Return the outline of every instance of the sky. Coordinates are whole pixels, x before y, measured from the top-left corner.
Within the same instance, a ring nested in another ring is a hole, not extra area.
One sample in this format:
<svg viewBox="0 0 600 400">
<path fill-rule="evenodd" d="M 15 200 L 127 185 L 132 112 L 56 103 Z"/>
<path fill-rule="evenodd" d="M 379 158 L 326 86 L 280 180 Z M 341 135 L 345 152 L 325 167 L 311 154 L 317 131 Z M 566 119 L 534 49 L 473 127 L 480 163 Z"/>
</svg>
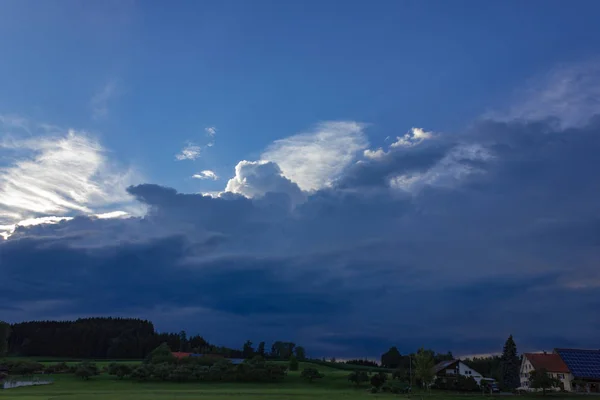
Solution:
<svg viewBox="0 0 600 400">
<path fill-rule="evenodd" d="M 188 331 L 221 345 L 241 347 L 243 341 L 293 340 L 314 356 L 377 357 L 393 344 L 405 354 L 423 346 L 460 355 L 499 352 L 506 337 L 513 333 L 520 351 L 570 347 L 598 348 L 600 293 L 600 116 L 600 28 L 595 21 L 600 9 L 598 1 L 325 1 L 136 1 L 6 0 L 0 6 L 0 319 L 12 321 L 112 315 L 152 319 L 159 331 Z"/>
</svg>

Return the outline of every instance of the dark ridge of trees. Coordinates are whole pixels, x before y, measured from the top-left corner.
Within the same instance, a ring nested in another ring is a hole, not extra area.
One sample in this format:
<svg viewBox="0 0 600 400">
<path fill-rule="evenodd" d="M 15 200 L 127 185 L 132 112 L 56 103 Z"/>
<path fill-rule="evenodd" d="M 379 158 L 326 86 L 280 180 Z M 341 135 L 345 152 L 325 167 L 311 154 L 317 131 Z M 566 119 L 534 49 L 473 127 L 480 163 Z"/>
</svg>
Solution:
<svg viewBox="0 0 600 400">
<path fill-rule="evenodd" d="M 83 318 L 72 321 L 33 321 L 17 323 L 10 325 L 0 323 L 0 352 L 16 356 L 55 357 L 78 359 L 142 359 L 164 342 L 170 350 L 217 355 L 229 358 L 251 358 L 256 354 L 278 359 L 287 360 L 296 352 L 299 359 L 305 359 L 304 348 L 298 347 L 292 342 L 277 341 L 273 343 L 270 354 L 265 354 L 265 343 L 261 341 L 256 352 L 252 347 L 252 343 L 248 340 L 242 349 L 237 349 L 213 345 L 199 335 L 189 336 L 183 331 L 176 333 L 157 333 L 152 322 L 143 319 L 103 317 L 99 318 Z"/>
<path fill-rule="evenodd" d="M 411 359 L 414 365 L 416 354 L 412 353 L 407 355 L 401 355 L 397 347 L 393 346 L 387 351 L 381 355 L 381 366 L 383 368 L 408 370 L 411 365 Z M 438 353 L 430 349 L 421 349 L 418 351 L 428 354 L 433 359 L 435 364 L 444 361 L 453 360 L 454 358 L 452 352 L 442 353 Z"/>
<path fill-rule="evenodd" d="M 86 318 L 73 321 L 37 321 L 17 323 L 11 326 L 11 333 L 9 337 L 9 354 L 30 356 L 97 358 L 141 358 L 163 341 L 172 343 L 174 338 L 167 334 L 157 335 L 151 322 L 146 320 L 121 318 Z"/>
<path fill-rule="evenodd" d="M 8 351 L 8 337 L 9 339 L 11 329 L 9 324 L 3 321 L 0 321 L 0 357 L 5 356 Z"/>
<path fill-rule="evenodd" d="M 84 318 L 73 321 L 34 321 L 11 324 L 10 329 L 10 335 L 8 339 L 8 353 L 13 355 L 81 358 L 116 359 L 141 359 L 153 349 L 162 343 L 166 343 L 173 350 L 185 349 L 191 351 L 203 352 L 220 351 L 222 355 L 234 357 L 241 356 L 241 351 L 213 346 L 200 336 L 186 337 L 183 333 L 157 333 L 152 322 L 146 320 L 129 318 Z"/>
</svg>

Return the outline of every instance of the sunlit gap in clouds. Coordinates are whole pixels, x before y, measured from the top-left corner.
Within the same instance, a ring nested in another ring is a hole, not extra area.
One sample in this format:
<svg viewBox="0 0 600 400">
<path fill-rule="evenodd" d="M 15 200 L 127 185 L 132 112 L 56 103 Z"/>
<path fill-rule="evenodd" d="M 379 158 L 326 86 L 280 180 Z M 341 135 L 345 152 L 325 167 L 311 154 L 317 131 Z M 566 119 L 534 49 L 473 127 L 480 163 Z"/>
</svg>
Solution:
<svg viewBox="0 0 600 400">
<path fill-rule="evenodd" d="M 56 223 L 80 215 L 95 215 L 99 218 L 110 218 L 144 214 L 143 210 L 126 191 L 127 186 L 138 182 L 138 174 L 131 168 L 124 169 L 110 163 L 101 144 L 86 133 L 71 129 L 67 131 L 54 127 L 32 123 L 26 119 L 0 118 L 0 150 L 8 154 L 6 166 L 0 169 L 0 236 L 6 238 L 19 226 L 29 226 L 44 223 Z"/>
</svg>

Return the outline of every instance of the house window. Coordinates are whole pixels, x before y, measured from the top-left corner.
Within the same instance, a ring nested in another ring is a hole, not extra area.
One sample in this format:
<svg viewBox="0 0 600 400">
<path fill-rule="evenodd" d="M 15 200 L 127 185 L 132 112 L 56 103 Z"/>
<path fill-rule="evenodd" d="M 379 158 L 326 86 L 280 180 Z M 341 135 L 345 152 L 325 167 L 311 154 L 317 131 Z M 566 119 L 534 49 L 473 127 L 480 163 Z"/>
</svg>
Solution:
<svg viewBox="0 0 600 400">
<path fill-rule="evenodd" d="M 564 379 L 564 377 L 565 379 L 564 374 L 557 374 L 557 377 L 560 379 Z"/>
</svg>

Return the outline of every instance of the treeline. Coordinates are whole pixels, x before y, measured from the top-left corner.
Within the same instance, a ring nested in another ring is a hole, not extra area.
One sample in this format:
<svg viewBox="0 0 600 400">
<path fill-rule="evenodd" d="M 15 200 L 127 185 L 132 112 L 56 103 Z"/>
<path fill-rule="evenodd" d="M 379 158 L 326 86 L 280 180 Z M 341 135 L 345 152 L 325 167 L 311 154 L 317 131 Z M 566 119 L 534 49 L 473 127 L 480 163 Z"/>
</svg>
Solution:
<svg viewBox="0 0 600 400">
<path fill-rule="evenodd" d="M 381 355 L 381 367 L 392 369 L 409 369 L 411 365 L 411 360 L 415 361 L 416 354 L 412 353 L 402 356 L 397 347 L 393 346 L 386 352 Z M 442 353 L 438 353 L 430 349 L 421 349 L 418 351 L 428 355 L 433 361 L 436 364 L 442 361 L 454 360 L 452 352 Z"/>
<path fill-rule="evenodd" d="M 35 321 L 18 323 L 11 325 L 8 341 L 8 353 L 13 355 L 82 358 L 139 359 L 143 357 L 160 344 L 164 342 L 176 350 L 181 346 L 181 335 L 171 333 L 157 333 L 152 322 L 146 320 L 125 318 L 85 318 L 72 321 Z M 189 339 L 197 346 L 204 346 L 209 345 L 204 339 L 198 336 Z"/>
<path fill-rule="evenodd" d="M 156 333 L 153 323 L 147 320 L 128 318 L 108 318 L 83 318 L 72 321 L 39 321 L 23 322 L 10 325 L 0 321 L 0 356 L 7 354 L 18 356 L 55 357 L 78 359 L 142 359 L 162 343 L 166 343 L 169 348 L 174 351 L 219 355 L 228 358 L 251 358 L 257 355 L 269 359 L 288 360 L 293 354 L 300 360 L 304 360 L 306 356 L 304 348 L 292 342 L 276 341 L 267 349 L 265 342 L 260 342 L 255 349 L 251 341 L 246 341 L 240 349 L 213 345 L 199 335 L 189 336 L 183 331 L 176 333 Z"/>
</svg>

